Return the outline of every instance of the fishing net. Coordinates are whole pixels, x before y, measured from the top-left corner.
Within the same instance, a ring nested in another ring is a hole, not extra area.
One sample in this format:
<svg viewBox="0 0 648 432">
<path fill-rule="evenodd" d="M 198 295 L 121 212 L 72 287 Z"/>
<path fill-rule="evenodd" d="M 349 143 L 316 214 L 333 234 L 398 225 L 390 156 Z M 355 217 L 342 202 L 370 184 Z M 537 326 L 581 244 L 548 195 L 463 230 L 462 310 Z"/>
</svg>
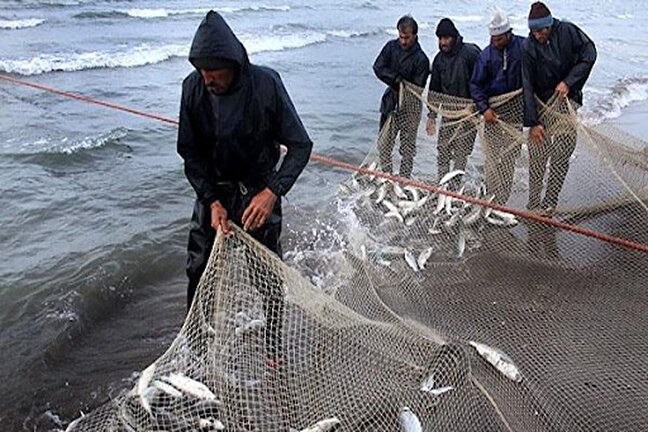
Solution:
<svg viewBox="0 0 648 432">
<path fill-rule="evenodd" d="M 500 117 L 486 125 L 470 101 L 431 93 L 409 85 L 401 88 L 399 106 L 382 128 L 376 145 L 357 172 L 339 187 L 338 208 L 349 229 L 349 239 L 335 268 L 336 282 L 320 290 L 237 228 L 230 237 L 219 234 L 196 297 L 181 331 L 167 351 L 143 372 L 121 395 L 69 425 L 69 431 L 420 431 L 571 431 L 648 430 L 648 295 L 645 284 L 648 279 L 648 152 L 646 143 L 607 125 L 587 126 L 578 120 L 577 107 L 563 97 L 537 104 L 546 139 L 531 144 L 522 128 L 522 100 L 519 91 L 492 99 L 491 104 Z"/>
</svg>

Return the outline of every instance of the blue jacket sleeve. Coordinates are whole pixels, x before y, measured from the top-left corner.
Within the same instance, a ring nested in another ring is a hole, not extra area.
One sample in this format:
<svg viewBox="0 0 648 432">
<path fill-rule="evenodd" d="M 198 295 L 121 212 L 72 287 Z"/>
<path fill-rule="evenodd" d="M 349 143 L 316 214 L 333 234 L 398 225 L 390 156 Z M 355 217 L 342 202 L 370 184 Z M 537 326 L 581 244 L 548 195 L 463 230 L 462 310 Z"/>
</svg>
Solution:
<svg viewBox="0 0 648 432">
<path fill-rule="evenodd" d="M 294 184 L 309 160 L 313 145 L 304 126 L 301 121 L 278 73 L 275 80 L 275 90 L 277 107 L 275 112 L 276 118 L 274 122 L 277 126 L 277 134 L 275 141 L 287 147 L 287 153 L 279 170 L 269 179 L 268 186 L 277 196 L 285 195 Z"/>
<path fill-rule="evenodd" d="M 486 91 L 486 85 L 489 75 L 487 64 L 484 58 L 485 56 L 484 51 L 476 60 L 470 83 L 470 91 L 472 99 L 474 100 L 479 111 L 483 114 L 489 107 L 488 97 Z"/>
<path fill-rule="evenodd" d="M 190 89 L 191 85 L 188 77 L 184 82 L 183 86 L 179 118 L 179 125 L 177 143 L 177 151 L 184 161 L 184 171 L 186 176 L 196 193 L 199 201 L 204 205 L 208 206 L 212 203 L 218 200 L 218 196 L 210 179 L 209 155 L 200 149 L 196 140 L 191 119 Z"/>
</svg>

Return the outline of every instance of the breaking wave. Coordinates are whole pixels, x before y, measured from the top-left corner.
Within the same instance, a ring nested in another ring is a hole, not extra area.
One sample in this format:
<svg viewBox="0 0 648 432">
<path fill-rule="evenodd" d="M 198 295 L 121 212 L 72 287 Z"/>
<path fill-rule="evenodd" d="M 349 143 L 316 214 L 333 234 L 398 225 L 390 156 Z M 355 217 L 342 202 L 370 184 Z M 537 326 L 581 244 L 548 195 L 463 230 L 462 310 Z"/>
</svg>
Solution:
<svg viewBox="0 0 648 432">
<path fill-rule="evenodd" d="M 0 19 L 0 29 L 5 29 L 12 30 L 35 27 L 44 23 L 46 19 L 36 19 L 35 18 L 31 19 L 7 20 Z"/>
<path fill-rule="evenodd" d="M 584 108 L 582 115 L 584 120 L 589 124 L 597 124 L 610 119 L 618 118 L 622 113 L 623 109 L 635 102 L 643 101 L 648 99 L 648 77 L 636 77 L 632 78 L 625 78 L 618 81 L 611 89 L 601 90 L 586 87 L 585 92 L 588 99 L 593 100 L 592 104 L 587 104 Z"/>
<path fill-rule="evenodd" d="M 182 15 L 202 15 L 213 9 L 218 12 L 225 14 L 231 14 L 251 12 L 286 12 L 291 10 L 290 6 L 284 5 L 275 6 L 265 5 L 254 5 L 243 7 L 227 7 L 205 8 L 176 9 L 156 8 L 135 8 L 114 10 L 102 11 L 88 11 L 79 13 L 73 16 L 80 19 L 89 19 L 98 18 L 102 19 L 109 18 L 122 18 L 126 17 L 144 19 L 156 19 L 165 18 Z"/>
<path fill-rule="evenodd" d="M 25 75 L 36 75 L 51 72 L 68 72 L 102 68 L 126 68 L 142 66 L 159 63 L 175 57 L 187 57 L 189 50 L 189 45 L 173 45 L 151 46 L 147 44 L 143 44 L 121 51 L 95 51 L 80 53 L 42 54 L 30 59 L 0 60 L 0 71 Z M 301 48 L 310 45 L 325 42 L 330 35 L 314 32 L 309 34 L 274 35 L 261 37 L 253 35 L 242 36 L 241 40 L 247 48 L 249 54 L 253 54 L 262 52 L 279 51 Z M 345 37 L 353 37 L 353 34 L 349 34 Z"/>
</svg>

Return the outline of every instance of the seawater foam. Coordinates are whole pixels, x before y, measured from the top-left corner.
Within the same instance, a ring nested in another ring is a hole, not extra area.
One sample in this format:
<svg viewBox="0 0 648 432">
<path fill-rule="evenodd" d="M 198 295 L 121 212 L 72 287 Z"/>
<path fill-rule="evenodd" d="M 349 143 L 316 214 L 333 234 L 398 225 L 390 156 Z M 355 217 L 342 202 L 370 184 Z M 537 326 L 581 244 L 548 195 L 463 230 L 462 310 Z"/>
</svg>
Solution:
<svg viewBox="0 0 648 432">
<path fill-rule="evenodd" d="M 33 18 L 29 19 L 9 20 L 4 20 L 0 19 L 0 29 L 6 29 L 13 30 L 25 28 L 35 27 L 44 23 L 46 19 L 40 19 Z"/>
<path fill-rule="evenodd" d="M 604 90 L 589 87 L 585 87 L 585 97 L 590 103 L 586 104 L 583 109 L 582 116 L 584 122 L 589 125 L 594 125 L 610 119 L 618 118 L 622 113 L 623 109 L 633 103 L 643 101 L 648 99 L 648 77 L 636 77 L 634 78 L 626 78 L 619 81 L 610 89 Z"/>
<path fill-rule="evenodd" d="M 56 71 L 63 71 L 68 72 L 88 69 L 103 68 L 136 67 L 159 63 L 175 57 L 187 57 L 189 52 L 189 45 L 164 45 L 155 47 L 147 44 L 143 44 L 122 51 L 112 52 L 99 52 L 42 54 L 30 59 L 19 59 L 15 60 L 5 59 L 0 60 L 0 71 L 25 75 L 34 75 Z M 299 48 L 327 41 L 327 35 L 323 33 L 312 33 L 308 34 L 273 35 L 267 36 L 244 35 L 240 38 L 250 54 L 273 51 L 280 51 Z"/>
</svg>

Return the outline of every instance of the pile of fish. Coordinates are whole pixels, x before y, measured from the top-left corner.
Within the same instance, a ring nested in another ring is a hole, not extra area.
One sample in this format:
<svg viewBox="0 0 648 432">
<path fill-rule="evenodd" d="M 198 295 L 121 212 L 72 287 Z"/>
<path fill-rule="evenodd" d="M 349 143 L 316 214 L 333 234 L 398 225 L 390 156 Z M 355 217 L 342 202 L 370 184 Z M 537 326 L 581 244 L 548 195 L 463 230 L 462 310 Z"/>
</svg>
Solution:
<svg viewBox="0 0 648 432">
<path fill-rule="evenodd" d="M 450 235 L 456 238 L 456 257 L 463 257 L 466 247 L 466 240 L 470 232 L 480 231 L 486 226 L 509 228 L 517 225 L 518 221 L 515 215 L 470 202 L 444 193 L 451 190 L 456 194 L 489 202 L 493 202 L 494 196 L 488 196 L 484 183 L 477 185 L 466 180 L 459 188 L 460 181 L 466 174 L 461 170 L 456 170 L 446 174 L 440 179 L 438 187 L 439 193 L 409 185 L 403 186 L 380 175 L 357 173 L 352 176 L 349 182 L 340 185 L 340 194 L 357 199 L 359 207 L 370 208 L 381 216 L 384 223 L 392 219 L 397 225 L 391 224 L 391 230 L 410 230 L 420 238 L 427 234 L 431 236 Z M 410 268 L 415 271 L 424 270 L 427 261 L 433 253 L 433 248 L 425 247 L 416 251 L 405 249 L 402 256 Z M 378 164 L 374 162 L 362 168 L 374 172 Z"/>
</svg>

